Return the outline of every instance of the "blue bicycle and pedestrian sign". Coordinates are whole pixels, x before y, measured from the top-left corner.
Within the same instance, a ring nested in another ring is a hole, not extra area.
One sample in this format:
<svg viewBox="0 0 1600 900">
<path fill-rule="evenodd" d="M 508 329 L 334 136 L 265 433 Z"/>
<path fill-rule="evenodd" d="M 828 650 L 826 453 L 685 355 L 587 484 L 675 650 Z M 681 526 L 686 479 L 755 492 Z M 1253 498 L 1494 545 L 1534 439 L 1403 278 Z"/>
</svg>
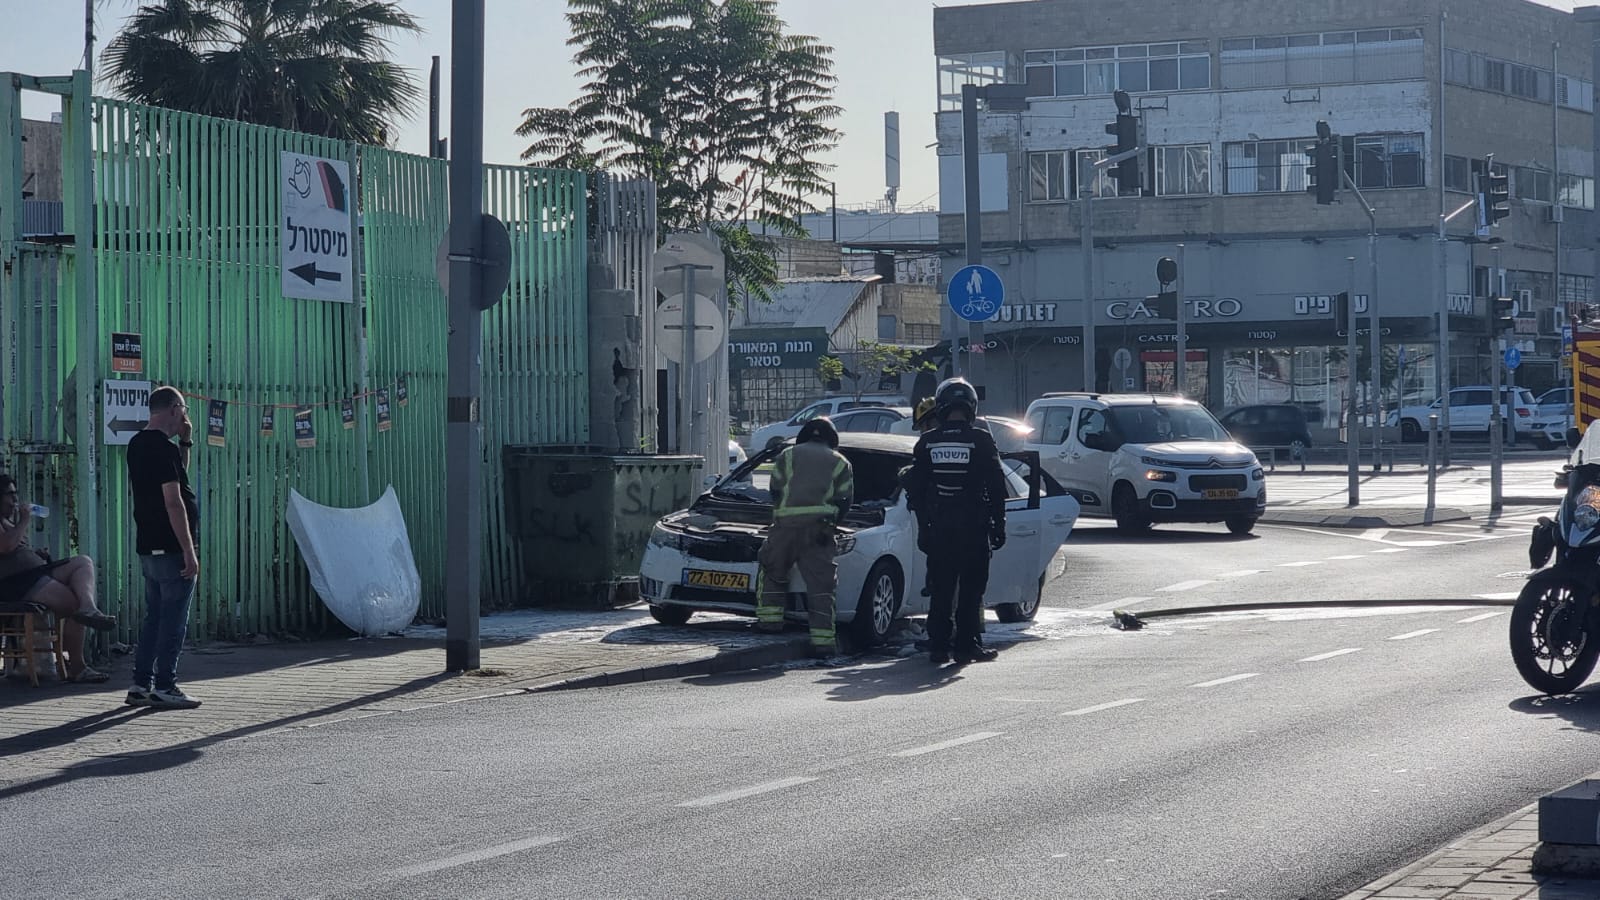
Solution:
<svg viewBox="0 0 1600 900">
<path fill-rule="evenodd" d="M 1505 350 L 1504 355 L 1504 363 L 1507 369 L 1514 371 L 1519 367 L 1522 360 L 1522 355 L 1520 350 L 1516 347 L 1510 347 Z"/>
<path fill-rule="evenodd" d="M 1004 300 L 1004 286 L 999 276 L 993 269 L 980 265 L 970 265 L 960 269 L 952 276 L 947 291 L 947 299 L 952 310 L 961 319 L 971 322 L 987 321 L 997 315 Z"/>
</svg>

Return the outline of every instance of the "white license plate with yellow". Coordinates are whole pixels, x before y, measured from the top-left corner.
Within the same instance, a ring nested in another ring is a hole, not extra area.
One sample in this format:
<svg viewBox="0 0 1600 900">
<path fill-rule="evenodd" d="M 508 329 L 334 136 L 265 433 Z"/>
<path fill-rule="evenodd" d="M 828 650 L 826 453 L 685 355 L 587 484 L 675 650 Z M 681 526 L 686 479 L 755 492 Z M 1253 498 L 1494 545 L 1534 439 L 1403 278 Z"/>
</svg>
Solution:
<svg viewBox="0 0 1600 900">
<path fill-rule="evenodd" d="M 751 589 L 751 578 L 748 573 L 695 569 L 685 569 L 683 573 L 683 582 L 684 586 L 733 591 L 747 591 Z"/>
<path fill-rule="evenodd" d="M 1203 493 L 1204 499 L 1209 500 L 1230 500 L 1237 499 L 1239 492 L 1237 489 L 1206 489 Z"/>
</svg>

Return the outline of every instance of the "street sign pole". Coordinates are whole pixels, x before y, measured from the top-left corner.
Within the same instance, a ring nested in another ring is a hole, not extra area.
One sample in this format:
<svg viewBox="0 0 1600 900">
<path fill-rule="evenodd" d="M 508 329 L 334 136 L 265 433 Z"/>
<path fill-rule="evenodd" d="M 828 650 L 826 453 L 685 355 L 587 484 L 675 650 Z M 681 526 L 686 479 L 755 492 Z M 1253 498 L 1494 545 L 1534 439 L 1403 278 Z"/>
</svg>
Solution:
<svg viewBox="0 0 1600 900">
<path fill-rule="evenodd" d="M 1349 299 L 1346 320 L 1346 422 L 1345 435 L 1347 447 L 1347 506 L 1354 507 L 1359 506 L 1359 442 L 1358 409 L 1355 387 L 1357 382 L 1356 303 L 1356 290 L 1355 257 L 1347 257 L 1349 272 Z"/>
<path fill-rule="evenodd" d="M 1096 391 L 1095 340 L 1093 244 L 1094 240 L 1093 215 L 1093 204 L 1095 185 L 1098 179 L 1098 170 L 1090 168 L 1089 188 L 1082 191 L 1080 231 L 1083 291 L 1081 351 L 1083 355 L 1084 391 L 1092 392 Z"/>
<path fill-rule="evenodd" d="M 1185 245 L 1180 242 L 1177 246 L 1176 317 L 1176 355 L 1174 371 L 1174 390 L 1177 395 L 1184 396 L 1186 385 L 1187 341 L 1186 328 L 1186 296 L 1184 291 Z"/>
<path fill-rule="evenodd" d="M 1501 369 L 1504 362 L 1505 344 L 1494 318 L 1495 298 L 1502 296 L 1504 272 L 1500 269 L 1498 281 L 1490 283 L 1492 295 L 1489 299 L 1489 333 L 1492 376 L 1491 383 L 1490 446 L 1490 466 L 1491 513 L 1499 513 L 1502 507 L 1502 484 L 1503 426 L 1502 405 L 1505 398 L 1502 389 Z"/>
<path fill-rule="evenodd" d="M 967 84 L 962 86 L 962 101 L 965 231 L 967 266 L 982 265 L 981 190 L 979 168 L 979 150 L 977 104 L 977 84 Z M 982 400 L 985 396 L 984 384 L 985 372 L 983 351 L 985 339 L 985 324 L 981 319 L 968 322 L 968 351 L 965 374 Z"/>
<path fill-rule="evenodd" d="M 447 360 L 447 415 L 445 475 L 446 539 L 446 670 L 454 672 L 480 668 L 479 597 L 481 576 L 482 432 L 479 411 L 481 384 L 482 310 L 480 306 L 481 274 L 477 262 L 481 246 L 482 183 L 484 0 L 452 0 L 452 79 L 451 142 L 453 154 L 449 164 L 450 220 L 458 226 L 450 228 Z"/>
</svg>

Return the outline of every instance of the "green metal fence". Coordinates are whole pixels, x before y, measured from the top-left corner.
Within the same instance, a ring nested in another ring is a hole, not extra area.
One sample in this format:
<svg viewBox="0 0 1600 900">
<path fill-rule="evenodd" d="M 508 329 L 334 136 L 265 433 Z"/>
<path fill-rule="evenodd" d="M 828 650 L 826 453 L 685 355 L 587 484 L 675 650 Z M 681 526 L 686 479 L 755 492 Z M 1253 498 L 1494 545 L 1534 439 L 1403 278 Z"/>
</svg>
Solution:
<svg viewBox="0 0 1600 900">
<path fill-rule="evenodd" d="M 142 333 L 145 375 L 130 376 L 175 385 L 187 394 L 197 434 L 191 474 L 201 503 L 202 572 L 191 629 L 200 637 L 316 632 L 326 620 L 283 519 L 290 489 L 332 507 L 365 505 L 392 484 L 401 500 L 423 584 L 424 614 L 443 614 L 445 301 L 434 273 L 435 252 L 447 224 L 448 183 L 445 162 L 274 129 L 107 100 L 95 100 L 93 133 L 95 285 L 98 303 L 95 383 L 111 380 L 110 333 Z M 486 314 L 484 358 L 485 606 L 504 605 L 522 598 L 521 569 L 502 523 L 500 448 L 506 442 L 578 444 L 587 440 L 585 184 L 581 173 L 486 166 L 486 208 L 507 222 L 516 255 L 505 301 Z M 123 446 L 95 446 L 100 489 L 95 503 L 79 508 L 57 482 L 72 469 L 71 402 L 50 407 L 51 399 L 73 397 L 75 345 L 71 268 L 86 242 L 77 237 L 69 248 L 6 241 L 6 259 L 20 266 L 0 306 L 14 376 L 5 379 L 4 425 L 8 459 L 43 489 L 54 487 L 74 520 L 97 516 L 100 558 L 105 606 L 122 615 L 127 638 L 141 605 Z M 285 299 L 280 287 L 281 151 L 347 161 L 360 236 L 355 303 Z M 203 424 L 212 399 L 228 403 L 224 445 L 207 447 Z M 316 446 L 298 447 L 292 421 L 295 407 L 312 409 Z M 375 411 L 381 395 L 393 415 L 381 428 Z M 344 404 L 355 414 L 346 428 Z"/>
</svg>

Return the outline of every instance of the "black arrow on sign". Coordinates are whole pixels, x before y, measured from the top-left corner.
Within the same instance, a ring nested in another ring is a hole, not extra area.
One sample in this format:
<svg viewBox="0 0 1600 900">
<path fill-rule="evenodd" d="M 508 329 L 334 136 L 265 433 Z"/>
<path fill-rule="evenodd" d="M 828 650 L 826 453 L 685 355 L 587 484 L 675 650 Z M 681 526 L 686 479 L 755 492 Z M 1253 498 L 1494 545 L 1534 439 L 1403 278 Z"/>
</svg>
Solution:
<svg viewBox="0 0 1600 900">
<path fill-rule="evenodd" d="M 128 420 L 117 418 L 113 418 L 106 425 L 107 430 L 115 434 L 143 430 L 147 425 L 149 421 L 132 420 Z"/>
<path fill-rule="evenodd" d="M 314 263 L 306 263 L 288 270 L 293 274 L 299 277 L 309 284 L 315 285 L 318 280 L 338 282 L 342 280 L 342 274 L 338 272 L 317 269 Z"/>
</svg>

